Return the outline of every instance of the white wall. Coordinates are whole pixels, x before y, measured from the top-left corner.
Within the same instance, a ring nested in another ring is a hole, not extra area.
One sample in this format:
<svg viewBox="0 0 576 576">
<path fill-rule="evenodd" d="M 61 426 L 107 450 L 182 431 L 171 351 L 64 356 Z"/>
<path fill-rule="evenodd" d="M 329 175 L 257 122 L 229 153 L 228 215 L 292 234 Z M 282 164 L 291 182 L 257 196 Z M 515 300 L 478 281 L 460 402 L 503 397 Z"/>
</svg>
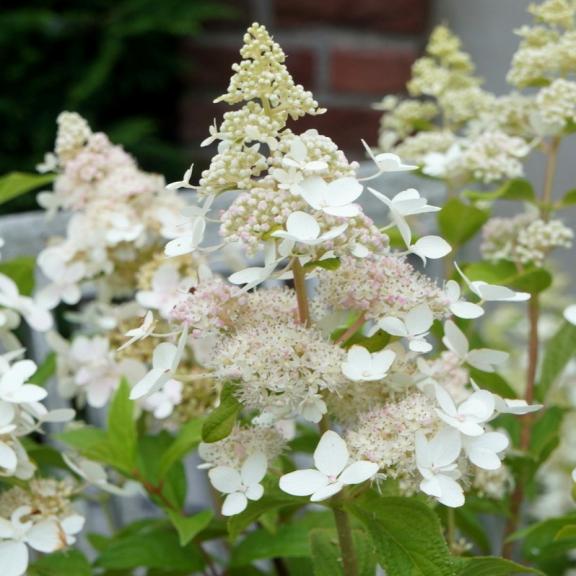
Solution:
<svg viewBox="0 0 576 576">
<path fill-rule="evenodd" d="M 506 82 L 506 76 L 512 56 L 518 45 L 519 39 L 512 31 L 532 21 L 526 9 L 532 0 L 435 0 L 433 10 L 433 24 L 446 23 L 462 40 L 464 49 L 470 53 L 476 65 L 478 74 L 485 79 L 484 88 L 502 95 L 510 90 Z M 561 147 L 559 155 L 558 170 L 555 185 L 555 196 L 559 197 L 566 191 L 576 187 L 576 135 L 572 135 Z M 537 188 L 541 188 L 544 178 L 544 165 L 541 157 L 530 159 L 527 169 L 528 176 Z M 561 256 L 565 264 L 569 264 L 576 276 L 576 249 L 569 251 L 563 250 Z M 576 210 L 573 208 L 563 213 L 563 220 L 576 229 Z M 509 211 L 512 207 L 504 207 L 502 211 Z"/>
</svg>

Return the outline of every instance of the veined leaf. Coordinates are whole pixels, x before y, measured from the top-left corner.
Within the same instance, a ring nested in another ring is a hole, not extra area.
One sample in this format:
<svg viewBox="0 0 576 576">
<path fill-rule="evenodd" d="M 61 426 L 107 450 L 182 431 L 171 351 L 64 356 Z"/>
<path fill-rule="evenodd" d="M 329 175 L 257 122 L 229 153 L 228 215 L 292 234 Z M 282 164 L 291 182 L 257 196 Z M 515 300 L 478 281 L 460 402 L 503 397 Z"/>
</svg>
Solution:
<svg viewBox="0 0 576 576">
<path fill-rule="evenodd" d="M 243 406 L 240 403 L 234 396 L 234 388 L 231 384 L 227 384 L 222 391 L 219 406 L 212 411 L 207 417 L 202 426 L 202 441 L 209 443 L 216 442 L 225 438 L 229 435 L 234 427 L 237 416 Z"/>
<path fill-rule="evenodd" d="M 346 507 L 364 524 L 371 537 L 375 548 L 377 561 L 387 572 L 388 576 L 455 576 L 456 571 L 442 534 L 441 526 L 437 516 L 424 504 L 414 499 L 405 498 L 381 497 L 371 491 Z"/>
<path fill-rule="evenodd" d="M 444 205 L 438 214 L 438 223 L 441 234 L 453 247 L 461 246 L 470 240 L 482 227 L 489 217 L 489 213 L 474 206 L 463 202 L 458 198 L 450 198 Z"/>
</svg>

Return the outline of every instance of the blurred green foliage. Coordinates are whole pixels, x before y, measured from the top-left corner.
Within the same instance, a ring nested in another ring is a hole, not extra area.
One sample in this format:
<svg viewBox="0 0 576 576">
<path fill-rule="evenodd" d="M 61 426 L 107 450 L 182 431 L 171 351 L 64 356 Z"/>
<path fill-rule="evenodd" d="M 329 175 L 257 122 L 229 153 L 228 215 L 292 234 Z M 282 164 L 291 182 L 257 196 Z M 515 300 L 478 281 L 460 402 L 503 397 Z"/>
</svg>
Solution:
<svg viewBox="0 0 576 576">
<path fill-rule="evenodd" d="M 77 111 L 86 117 L 95 129 L 108 132 L 113 141 L 124 144 L 136 156 L 144 168 L 165 173 L 169 178 L 179 175 L 189 160 L 177 146 L 178 98 L 181 93 L 184 68 L 196 64 L 183 61 L 179 38 L 198 34 L 203 21 L 234 17 L 231 9 L 213 0 L 25 0 L 2 2 L 0 14 L 0 62 L 3 80 L 0 96 L 0 174 L 15 170 L 30 171 L 54 145 L 56 115 L 64 109 Z"/>
</svg>

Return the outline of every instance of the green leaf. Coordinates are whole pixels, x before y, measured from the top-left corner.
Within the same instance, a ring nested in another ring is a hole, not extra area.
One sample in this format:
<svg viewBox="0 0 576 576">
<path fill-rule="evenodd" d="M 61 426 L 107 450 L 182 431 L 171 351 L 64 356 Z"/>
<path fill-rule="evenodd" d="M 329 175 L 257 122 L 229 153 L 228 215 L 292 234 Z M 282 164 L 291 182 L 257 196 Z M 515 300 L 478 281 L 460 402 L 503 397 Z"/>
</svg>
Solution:
<svg viewBox="0 0 576 576">
<path fill-rule="evenodd" d="M 332 513 L 310 513 L 301 519 L 292 521 L 291 523 L 280 526 L 274 534 L 262 529 L 251 532 L 232 550 L 231 565 L 236 566 L 245 565 L 257 560 L 274 558 L 305 557 L 310 556 L 310 546 L 308 534 L 312 528 L 333 528 L 333 520 Z"/>
<path fill-rule="evenodd" d="M 28 381 L 33 384 L 41 386 L 45 384 L 49 378 L 50 378 L 55 374 L 56 368 L 56 356 L 54 352 L 50 352 L 45 358 L 44 360 L 32 377 Z"/>
<path fill-rule="evenodd" d="M 130 392 L 130 387 L 127 381 L 123 379 L 112 400 L 109 411 L 108 418 L 108 441 L 115 459 L 122 464 L 122 469 L 129 472 L 134 468 L 136 460 L 136 453 L 137 437 L 136 424 L 134 412 L 134 402 L 129 398 Z"/>
<path fill-rule="evenodd" d="M 512 278 L 507 281 L 508 285 L 515 290 L 527 292 L 531 294 L 537 294 L 544 291 L 550 287 L 552 283 L 552 275 L 546 270 L 537 268 L 517 274 Z"/>
<path fill-rule="evenodd" d="M 311 531 L 309 536 L 310 542 L 310 549 L 314 570 L 314 576 L 343 576 L 341 556 L 337 533 L 335 530 L 323 529 L 316 529 Z M 358 576 L 374 576 L 376 569 L 376 562 L 372 545 L 367 535 L 359 530 L 353 530 L 353 537 L 356 555 Z"/>
<path fill-rule="evenodd" d="M 203 423 L 201 419 L 193 419 L 185 424 L 179 431 L 177 437 L 161 457 L 159 472 L 160 478 L 163 478 L 174 464 L 182 459 L 187 453 L 196 448 L 202 439 L 202 427 Z"/>
<path fill-rule="evenodd" d="M 551 406 L 544 411 L 533 424 L 532 429 L 530 448 L 530 452 L 539 463 L 543 463 L 548 457 L 553 449 L 558 445 L 560 437 L 560 432 L 566 410 L 558 406 Z"/>
<path fill-rule="evenodd" d="M 550 273 L 543 269 L 537 268 L 527 269 L 519 274 L 512 262 L 502 260 L 495 263 L 487 262 L 479 262 L 465 266 L 465 273 L 472 280 L 481 280 L 491 283 L 505 285 L 510 287 L 515 290 L 524 291 L 534 294 L 544 291 L 552 284 L 552 278 Z"/>
<path fill-rule="evenodd" d="M 469 369 L 471 378 L 483 389 L 485 389 L 507 399 L 513 399 L 517 398 L 517 393 L 505 379 L 500 375 L 494 372 L 490 373 L 481 371 L 472 367 Z"/>
<path fill-rule="evenodd" d="M 443 537 L 439 519 L 426 505 L 414 499 L 381 497 L 371 491 L 349 505 L 348 509 L 363 523 L 371 537 L 376 551 L 377 562 L 387 571 L 388 576 L 453 576 L 455 572 L 449 552 Z"/>
<path fill-rule="evenodd" d="M 219 406 L 210 413 L 204 422 L 202 428 L 202 441 L 209 443 L 216 442 L 225 438 L 231 433 L 236 422 L 237 416 L 243 406 L 240 403 L 234 396 L 234 386 L 227 383 L 222 391 Z"/>
<path fill-rule="evenodd" d="M 254 502 L 250 502 L 246 510 L 240 514 L 233 516 L 228 519 L 228 529 L 231 541 L 234 541 L 247 528 L 259 519 L 262 514 L 285 507 L 302 505 L 301 504 L 306 501 L 302 498 L 291 496 L 281 491 L 276 484 L 272 486 L 265 484 L 265 495 L 259 500 Z"/>
<path fill-rule="evenodd" d="M 488 191 L 468 190 L 463 192 L 462 195 L 467 198 L 478 201 L 486 201 L 501 200 L 534 202 L 536 198 L 534 190 L 530 182 L 524 179 L 513 179 L 506 182 L 499 188 L 493 191 Z"/>
<path fill-rule="evenodd" d="M 109 452 L 106 431 L 90 426 L 83 426 L 78 428 L 71 428 L 57 435 L 57 439 L 74 448 L 83 456 L 87 458 L 109 464 L 115 466 L 116 462 Z"/>
<path fill-rule="evenodd" d="M 517 274 L 516 266 L 511 262 L 503 260 L 496 262 L 476 262 L 465 266 L 464 271 L 470 280 L 482 280 L 489 283 L 501 284 L 506 282 L 507 279 L 512 278 Z"/>
<path fill-rule="evenodd" d="M 461 569 L 457 574 L 460 576 L 508 576 L 511 574 L 535 574 L 545 576 L 542 572 L 533 568 L 526 567 L 511 561 L 496 557 L 476 557 L 472 558 L 461 559 Z"/>
<path fill-rule="evenodd" d="M 168 511 L 169 517 L 177 531 L 179 536 L 180 545 L 185 546 L 197 535 L 209 525 L 214 515 L 212 511 L 207 509 L 200 512 L 191 517 L 183 516 L 173 511 Z"/>
<path fill-rule="evenodd" d="M 155 487 L 155 490 L 149 492 L 153 501 L 161 507 L 167 508 L 166 499 L 174 509 L 181 509 L 185 502 L 187 487 L 186 475 L 182 462 L 177 462 L 170 469 L 168 473 L 161 477 L 160 472 L 161 456 L 166 453 L 173 439 L 168 432 L 163 431 L 156 435 L 146 435 L 139 439 L 137 451 L 137 468 L 140 476 L 146 481 L 147 485 Z"/>
<path fill-rule="evenodd" d="M 331 271 L 337 270 L 340 266 L 341 262 L 339 258 L 333 257 L 335 258 L 327 258 L 310 262 L 305 265 L 304 268 L 306 271 L 310 271 L 316 268 L 320 268 Z"/>
<path fill-rule="evenodd" d="M 548 342 L 545 348 L 540 375 L 539 381 L 535 391 L 535 395 L 539 401 L 544 401 L 549 390 L 557 379 L 562 373 L 570 360 L 576 353 L 576 326 L 568 322 L 564 322 L 556 333 Z"/>
<path fill-rule="evenodd" d="M 71 549 L 66 551 L 53 553 L 42 557 L 28 568 L 27 574 L 30 576 L 92 576 L 92 570 L 89 562 L 80 551 Z"/>
<path fill-rule="evenodd" d="M 556 535 L 554 540 L 567 539 L 565 538 L 576 539 L 576 524 L 569 524 L 560 529 Z"/>
<path fill-rule="evenodd" d="M 204 563 L 202 556 L 197 546 L 192 544 L 182 547 L 177 533 L 171 529 L 159 527 L 132 534 L 125 537 L 115 538 L 103 551 L 97 560 L 96 565 L 103 568 L 118 570 L 133 569 L 140 567 L 193 572 L 202 570 Z"/>
<path fill-rule="evenodd" d="M 35 261 L 34 257 L 25 256 L 6 261 L 0 262 L 0 274 L 7 276 L 13 280 L 17 286 L 20 293 L 25 296 L 30 296 L 34 290 L 35 282 L 35 277 L 34 273 L 35 269 Z"/>
<path fill-rule="evenodd" d="M 0 177 L 0 205 L 44 185 L 51 183 L 55 179 L 53 174 L 42 175 L 18 172 L 12 172 Z"/>
<path fill-rule="evenodd" d="M 453 247 L 461 246 L 470 240 L 482 227 L 489 217 L 489 213 L 474 206 L 464 203 L 458 198 L 450 198 L 444 205 L 438 214 L 438 223 L 441 234 Z"/>
<path fill-rule="evenodd" d="M 576 204 L 576 188 L 575 188 L 566 192 L 562 199 L 561 204 L 563 206 L 570 206 Z"/>
</svg>

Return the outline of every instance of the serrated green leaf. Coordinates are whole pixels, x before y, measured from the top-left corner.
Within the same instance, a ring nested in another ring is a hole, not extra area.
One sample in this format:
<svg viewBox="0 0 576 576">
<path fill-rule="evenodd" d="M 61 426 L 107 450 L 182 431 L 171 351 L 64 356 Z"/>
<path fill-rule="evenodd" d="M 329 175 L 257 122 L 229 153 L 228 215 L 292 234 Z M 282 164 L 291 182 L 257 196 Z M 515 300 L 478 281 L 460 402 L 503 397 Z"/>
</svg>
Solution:
<svg viewBox="0 0 576 576">
<path fill-rule="evenodd" d="M 219 441 L 227 437 L 232 431 L 236 422 L 237 417 L 242 407 L 240 403 L 234 396 L 234 387 L 228 383 L 222 391 L 219 406 L 212 411 L 207 417 L 202 426 L 202 440 L 207 443 L 211 443 Z"/>
<path fill-rule="evenodd" d="M 160 463 L 159 474 L 162 479 L 174 464 L 182 459 L 187 453 L 196 448 L 202 439 L 202 431 L 203 421 L 200 419 L 195 419 L 188 422 L 180 429 L 176 438 L 162 456 Z"/>
<path fill-rule="evenodd" d="M 27 574 L 30 576 L 91 576 L 92 572 L 91 565 L 82 553 L 77 550 L 66 550 L 68 551 L 56 552 L 42 557 L 28 568 Z"/>
<path fill-rule="evenodd" d="M 489 213 L 474 206 L 466 204 L 459 199 L 454 197 L 446 202 L 438 214 L 438 224 L 441 235 L 454 247 L 461 246 L 474 237 L 476 233 L 480 230 L 489 217 Z"/>
<path fill-rule="evenodd" d="M 446 544 L 443 537 L 440 523 L 437 516 L 423 503 L 411 498 L 383 498 L 371 491 L 346 507 L 364 524 L 371 537 L 375 548 L 377 561 L 387 572 L 388 576 L 455 576 L 455 569 Z"/>
<path fill-rule="evenodd" d="M 231 541 L 234 541 L 247 528 L 259 519 L 261 515 L 270 511 L 291 506 L 297 506 L 305 503 L 304 499 L 288 495 L 280 490 L 277 485 L 265 485 L 265 494 L 259 501 L 250 502 L 246 510 L 240 514 L 233 516 L 228 519 L 228 529 Z"/>
<path fill-rule="evenodd" d="M 54 175 L 50 174 L 44 175 L 16 172 L 12 172 L 0 177 L 0 205 L 27 193 L 39 187 L 51 183 L 54 179 Z"/>
<path fill-rule="evenodd" d="M 508 576 L 512 574 L 535 574 L 545 576 L 542 572 L 536 569 L 524 566 L 503 558 L 493 557 L 477 557 L 462 559 L 459 563 L 461 567 L 457 574 L 460 576 Z"/>
<path fill-rule="evenodd" d="M 168 514 L 172 523 L 178 532 L 180 544 L 181 546 L 185 546 L 196 536 L 209 525 L 214 515 L 211 510 L 203 510 L 197 514 L 190 516 L 183 516 L 173 511 L 168 511 Z"/>
<path fill-rule="evenodd" d="M 35 277 L 34 273 L 35 269 L 35 260 L 33 257 L 23 256 L 7 261 L 0 262 L 0 273 L 12 279 L 17 286 L 20 293 L 25 296 L 30 296 L 34 290 L 35 282 Z"/>
<path fill-rule="evenodd" d="M 204 560 L 197 546 L 191 543 L 183 547 L 180 544 L 178 535 L 175 530 L 159 527 L 123 537 L 116 537 L 103 551 L 97 560 L 96 565 L 102 568 L 118 570 L 126 569 L 145 568 L 192 572 L 200 571 L 204 566 Z"/>
<path fill-rule="evenodd" d="M 548 342 L 545 347 L 540 376 L 535 392 L 536 397 L 540 401 L 544 401 L 548 392 L 554 383 L 564 370 L 570 360 L 576 353 L 576 327 L 568 322 L 564 322 L 556 333 Z"/>
<path fill-rule="evenodd" d="M 513 179 L 506 182 L 498 189 L 491 191 L 465 190 L 462 194 L 463 196 L 470 199 L 480 201 L 506 200 L 513 201 L 524 201 L 533 202 L 537 199 L 534 190 L 530 182 L 524 179 Z"/>
<path fill-rule="evenodd" d="M 334 528 L 332 513 L 309 513 L 301 519 L 292 521 L 291 523 L 280 526 L 274 534 L 262 529 L 251 532 L 232 550 L 231 565 L 238 566 L 249 564 L 257 560 L 276 558 L 303 557 L 310 557 L 310 545 L 307 533 L 313 528 Z"/>
<path fill-rule="evenodd" d="M 314 570 L 314 576 L 340 576 L 344 574 L 342 566 L 341 553 L 336 530 L 324 529 L 316 529 L 311 531 L 309 536 L 310 542 L 310 549 Z M 376 563 L 373 548 L 370 540 L 367 535 L 359 530 L 352 530 L 357 563 L 357 568 L 358 576 L 374 576 L 376 569 Z"/>
</svg>

